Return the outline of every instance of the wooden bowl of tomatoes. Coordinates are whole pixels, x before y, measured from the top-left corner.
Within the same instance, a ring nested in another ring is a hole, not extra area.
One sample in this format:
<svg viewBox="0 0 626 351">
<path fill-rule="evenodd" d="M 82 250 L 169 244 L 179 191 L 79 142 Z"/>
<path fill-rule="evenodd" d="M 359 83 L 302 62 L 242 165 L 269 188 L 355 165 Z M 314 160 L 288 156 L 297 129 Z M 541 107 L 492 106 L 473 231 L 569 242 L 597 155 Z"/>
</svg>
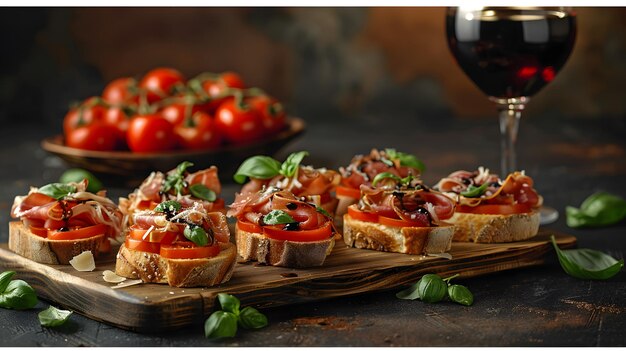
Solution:
<svg viewBox="0 0 626 351">
<path fill-rule="evenodd" d="M 170 68 L 158 68 L 148 72 L 140 79 L 124 77 L 113 80 L 105 88 L 101 96 L 91 97 L 72 107 L 64 118 L 63 127 L 64 134 L 46 138 L 41 143 L 43 149 L 62 158 L 70 166 L 84 168 L 105 177 L 131 184 L 146 177 L 151 171 L 172 169 L 182 161 L 190 161 L 200 167 L 216 165 L 226 181 L 243 160 L 250 156 L 260 154 L 272 155 L 287 143 L 303 133 L 306 124 L 301 119 L 287 116 L 282 104 L 259 88 L 246 86 L 241 77 L 232 71 L 219 74 L 204 72 L 191 79 L 187 79 L 177 70 Z"/>
</svg>

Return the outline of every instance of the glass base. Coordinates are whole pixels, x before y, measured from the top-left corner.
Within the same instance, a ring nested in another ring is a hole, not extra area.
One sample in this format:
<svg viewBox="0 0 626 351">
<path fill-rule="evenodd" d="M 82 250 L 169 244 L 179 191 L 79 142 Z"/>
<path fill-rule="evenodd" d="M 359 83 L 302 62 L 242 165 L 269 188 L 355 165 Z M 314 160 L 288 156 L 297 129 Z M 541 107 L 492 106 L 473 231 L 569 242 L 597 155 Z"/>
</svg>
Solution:
<svg viewBox="0 0 626 351">
<path fill-rule="evenodd" d="M 540 210 L 540 225 L 543 225 L 550 224 L 556 221 L 559 217 L 559 212 L 555 209 L 551 207 L 546 206 L 542 206 Z"/>
</svg>

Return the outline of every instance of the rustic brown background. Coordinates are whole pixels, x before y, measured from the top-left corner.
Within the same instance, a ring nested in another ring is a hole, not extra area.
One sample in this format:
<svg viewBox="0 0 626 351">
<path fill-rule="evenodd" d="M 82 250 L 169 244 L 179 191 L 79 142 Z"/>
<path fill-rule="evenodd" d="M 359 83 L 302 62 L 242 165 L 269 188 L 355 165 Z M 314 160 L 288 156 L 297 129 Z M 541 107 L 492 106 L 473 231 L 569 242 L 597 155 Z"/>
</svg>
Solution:
<svg viewBox="0 0 626 351">
<path fill-rule="evenodd" d="M 292 114 L 303 116 L 309 123 L 319 119 L 342 117 L 360 119 L 401 116 L 425 119 L 446 116 L 456 118 L 494 118 L 494 108 L 455 64 L 445 41 L 444 8 L 395 8 L 28 8 L 4 8 L 0 14 L 3 48 L 0 82 L 0 121 L 47 121 L 51 126 L 60 128 L 58 123 L 71 101 L 100 93 L 107 81 L 123 75 L 139 76 L 155 66 L 166 65 L 174 67 L 191 76 L 203 71 L 238 71 L 250 84 L 260 86 L 286 102 Z M 527 118 L 547 118 L 555 114 L 590 117 L 601 116 L 625 117 L 624 81 L 626 77 L 626 8 L 578 8 L 578 35 L 573 54 L 557 79 L 534 98 L 527 111 Z"/>
</svg>

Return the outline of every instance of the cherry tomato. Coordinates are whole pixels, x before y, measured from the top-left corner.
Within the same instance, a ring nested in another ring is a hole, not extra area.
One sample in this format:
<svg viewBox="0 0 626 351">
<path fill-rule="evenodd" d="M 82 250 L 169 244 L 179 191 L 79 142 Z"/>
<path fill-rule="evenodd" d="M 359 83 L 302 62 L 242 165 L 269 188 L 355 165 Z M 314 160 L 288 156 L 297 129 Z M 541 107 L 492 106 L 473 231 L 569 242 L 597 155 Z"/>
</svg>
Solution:
<svg viewBox="0 0 626 351">
<path fill-rule="evenodd" d="M 67 134 L 66 133 L 65 140 L 67 146 L 86 150 L 107 151 L 111 151 L 116 149 L 119 143 L 119 130 L 113 126 L 100 123 L 94 123 L 74 129 Z"/>
<path fill-rule="evenodd" d="M 112 106 L 105 111 L 103 119 L 104 123 L 115 127 L 119 132 L 119 136 L 122 140 L 126 140 L 126 132 L 128 128 L 130 122 L 130 118 L 122 108 L 116 106 Z"/>
<path fill-rule="evenodd" d="M 137 83 L 135 79 L 128 77 L 123 77 L 114 80 L 109 83 L 104 89 L 102 94 L 102 98 L 107 102 L 112 104 L 129 103 L 138 103 L 139 98 L 137 94 L 136 87 Z"/>
<path fill-rule="evenodd" d="M 176 138 L 173 126 L 170 122 L 158 115 L 139 115 L 132 118 L 129 125 L 127 133 L 127 142 L 130 149 L 134 152 L 156 152 L 173 150 L 176 145 Z"/>
<path fill-rule="evenodd" d="M 257 111 L 245 106 L 237 106 L 235 99 L 231 98 L 221 104 L 215 115 L 215 122 L 218 132 L 223 135 L 227 141 L 238 144 L 254 141 L 259 139 L 264 136 L 265 130 L 263 126 L 263 122 L 261 117 Z"/>
<path fill-rule="evenodd" d="M 284 110 L 282 104 L 275 99 L 266 95 L 259 95 L 248 98 L 246 101 L 252 108 L 257 110 L 261 116 L 267 134 L 274 134 L 284 129 L 285 125 L 286 115 Z"/>
<path fill-rule="evenodd" d="M 65 116 L 63 124 L 64 134 L 67 136 L 71 130 L 75 129 L 82 126 L 88 125 L 94 122 L 98 122 L 102 120 L 106 109 L 100 102 L 98 97 L 91 97 L 82 102 L 79 107 L 71 109 Z"/>
<path fill-rule="evenodd" d="M 181 124 L 186 118 L 190 118 L 194 114 L 201 111 L 202 109 L 200 105 L 192 105 L 189 107 L 189 105 L 182 103 L 174 103 L 163 108 L 160 112 L 161 116 L 166 119 L 175 126 Z M 188 114 L 187 113 L 187 108 L 189 108 Z"/>
<path fill-rule="evenodd" d="M 150 104 L 160 100 L 165 97 L 171 95 L 173 87 L 177 85 L 181 85 L 185 84 L 185 79 L 181 72 L 174 69 L 161 67 L 162 68 L 157 68 L 150 71 L 145 75 L 139 84 L 139 87 L 147 91 L 147 100 Z"/>
<path fill-rule="evenodd" d="M 210 116 L 203 112 L 197 112 L 190 118 L 176 126 L 174 129 L 175 134 L 179 137 L 179 141 L 182 147 L 186 149 L 194 149 L 194 150 L 215 148 L 221 144 L 222 139 L 220 135 L 216 130 L 214 122 Z"/>
<path fill-rule="evenodd" d="M 203 81 L 202 86 L 206 94 L 213 100 L 203 106 L 203 109 L 212 115 L 227 98 L 227 97 L 218 98 L 227 92 L 228 88 L 243 89 L 245 88 L 245 84 L 239 75 L 233 72 L 224 72 L 216 79 L 210 79 Z"/>
</svg>

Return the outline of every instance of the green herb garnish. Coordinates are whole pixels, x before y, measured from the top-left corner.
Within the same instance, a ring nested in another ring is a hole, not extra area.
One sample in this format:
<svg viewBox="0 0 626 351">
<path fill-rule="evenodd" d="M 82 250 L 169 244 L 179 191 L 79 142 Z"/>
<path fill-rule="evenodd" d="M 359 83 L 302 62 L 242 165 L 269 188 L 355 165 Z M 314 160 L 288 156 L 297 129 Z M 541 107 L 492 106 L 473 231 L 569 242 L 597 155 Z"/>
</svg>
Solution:
<svg viewBox="0 0 626 351">
<path fill-rule="evenodd" d="M 598 192 L 585 199 L 579 209 L 571 206 L 566 206 L 566 222 L 568 226 L 576 228 L 581 227 L 596 227 L 612 225 L 621 221 L 626 217 L 626 201 L 620 197 L 604 192 Z"/>
<path fill-rule="evenodd" d="M 197 226 L 187 225 L 183 231 L 184 237 L 193 242 L 198 246 L 202 247 L 208 245 L 209 237 L 205 230 L 201 227 Z"/>
<path fill-rule="evenodd" d="M 487 189 L 489 185 L 490 184 L 486 182 L 480 186 L 476 187 L 475 185 L 471 184 L 470 184 L 468 188 L 465 192 L 461 192 L 460 195 L 465 196 L 463 197 L 474 198 L 479 197 L 484 194 Z"/>
<path fill-rule="evenodd" d="M 62 183 L 52 183 L 41 187 L 38 190 L 39 193 L 49 196 L 57 200 L 65 197 L 72 193 L 75 193 L 77 190 L 76 186 L 71 185 Z"/>
<path fill-rule="evenodd" d="M 272 210 L 267 214 L 263 217 L 262 221 L 264 224 L 271 225 L 294 223 L 297 222 L 290 215 L 285 212 L 281 210 Z"/>
<path fill-rule="evenodd" d="M 372 186 L 377 186 L 375 185 L 384 179 L 392 179 L 397 183 L 398 183 L 403 186 L 408 186 L 415 178 L 414 176 L 410 175 L 406 177 L 402 178 L 392 173 L 388 172 L 382 172 L 375 176 L 372 182 Z"/>
<path fill-rule="evenodd" d="M 556 243 L 554 236 L 552 234 L 551 240 L 558 257 L 561 266 L 567 274 L 580 279 L 584 279 L 605 280 L 610 278 L 620 272 L 624 264 L 624 259 L 618 261 L 611 256 L 599 251 L 588 249 L 577 249 L 561 250 Z"/>
<path fill-rule="evenodd" d="M 178 202 L 173 200 L 170 200 L 159 203 L 154 209 L 155 212 L 160 212 L 174 214 L 179 211 L 182 207 L 182 205 Z"/>
<path fill-rule="evenodd" d="M 40 323 L 43 326 L 50 327 L 54 327 L 62 325 L 66 322 L 73 312 L 72 311 L 62 310 L 56 308 L 51 305 L 49 308 L 39 313 L 38 316 Z"/>
<path fill-rule="evenodd" d="M 267 317 L 252 307 L 245 307 L 240 312 L 240 301 L 235 297 L 231 295 L 219 292 L 218 297 L 222 310 L 214 312 L 206 321 L 204 326 L 206 337 L 212 339 L 231 337 L 236 335 L 238 324 L 247 329 L 257 329 L 265 327 L 268 323 Z"/>
<path fill-rule="evenodd" d="M 400 160 L 400 165 L 417 169 L 422 173 L 425 171 L 425 167 L 424 163 L 415 157 L 414 155 L 402 152 L 399 152 L 392 148 L 386 148 L 385 153 L 393 160 Z"/>
<path fill-rule="evenodd" d="M 278 161 L 268 156 L 254 156 L 245 160 L 240 166 L 233 177 L 235 181 L 240 184 L 244 183 L 247 177 L 259 179 L 269 179 L 278 175 L 282 175 L 289 178 L 295 175 L 304 157 L 308 156 L 308 152 L 304 151 L 294 153 L 290 154 L 282 164 Z"/>
<path fill-rule="evenodd" d="M 101 181 L 95 177 L 92 173 L 86 170 L 78 168 L 74 168 L 66 170 L 59 179 L 59 183 L 68 183 L 73 182 L 77 183 L 83 181 L 85 178 L 87 181 L 87 191 L 89 192 L 96 193 L 103 189 L 103 185 Z"/>
<path fill-rule="evenodd" d="M 210 202 L 214 202 L 217 198 L 217 196 L 215 192 L 204 185 L 199 183 L 198 184 L 194 184 L 188 187 L 191 193 L 194 197 L 202 199 Z"/>
<path fill-rule="evenodd" d="M 161 192 L 166 193 L 173 189 L 177 195 L 181 195 L 184 189 L 187 185 L 184 179 L 185 178 L 184 174 L 188 168 L 194 165 L 192 162 L 184 161 L 176 167 L 175 171 L 170 174 L 168 174 L 162 186 Z"/>
<path fill-rule="evenodd" d="M 408 288 L 397 293 L 396 296 L 401 299 L 407 299 L 412 300 L 419 299 L 425 302 L 432 303 L 440 302 L 447 297 L 454 302 L 468 306 L 473 305 L 473 295 L 465 286 L 459 285 L 451 285 L 449 281 L 458 276 L 457 274 L 447 278 L 443 279 L 436 274 L 425 274 L 419 281 Z"/>
<path fill-rule="evenodd" d="M 22 280 L 11 280 L 15 272 L 13 271 L 6 271 L 0 274 L 0 307 L 10 309 L 20 310 L 33 308 L 38 302 L 36 294 L 33 288 L 29 284 Z"/>
</svg>

